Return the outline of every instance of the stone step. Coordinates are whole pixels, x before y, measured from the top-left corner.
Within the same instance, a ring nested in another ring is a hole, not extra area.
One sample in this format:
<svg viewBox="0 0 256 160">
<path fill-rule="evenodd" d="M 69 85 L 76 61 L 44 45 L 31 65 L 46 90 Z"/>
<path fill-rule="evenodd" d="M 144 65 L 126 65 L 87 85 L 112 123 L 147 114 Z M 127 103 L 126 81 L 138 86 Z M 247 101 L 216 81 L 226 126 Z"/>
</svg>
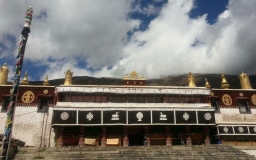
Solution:
<svg viewBox="0 0 256 160">
<path fill-rule="evenodd" d="M 203 160 L 222 159 L 226 160 L 233 159 L 255 160 L 256 158 L 231 146 L 226 146 L 212 145 L 210 146 L 156 146 L 150 146 L 144 147 L 140 146 L 132 147 L 79 147 L 73 147 L 51 148 L 20 148 L 18 153 L 15 159 L 21 159 L 19 160 L 28 159 L 32 159 L 36 157 L 43 157 L 48 160 L 55 159 L 55 160 L 62 159 L 62 160 L 69 159 L 77 159 L 75 160 L 84 159 L 97 159 L 101 160 L 106 159 L 110 160 L 115 159 L 125 160 L 132 159 L 178 159 L 182 160 L 184 159 L 189 160 L 196 159 Z"/>
</svg>

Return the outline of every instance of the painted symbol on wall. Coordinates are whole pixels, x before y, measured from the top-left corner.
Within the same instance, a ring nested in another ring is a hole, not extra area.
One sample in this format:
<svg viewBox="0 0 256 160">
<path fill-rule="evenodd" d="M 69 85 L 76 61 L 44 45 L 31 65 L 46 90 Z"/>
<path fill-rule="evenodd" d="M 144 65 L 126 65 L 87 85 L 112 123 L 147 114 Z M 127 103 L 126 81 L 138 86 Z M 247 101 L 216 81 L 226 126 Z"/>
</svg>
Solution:
<svg viewBox="0 0 256 160">
<path fill-rule="evenodd" d="M 86 117 L 90 122 L 93 118 L 93 115 L 90 111 L 86 116 Z"/>
<path fill-rule="evenodd" d="M 226 134 L 229 130 L 226 126 L 223 128 L 223 130 Z"/>
<path fill-rule="evenodd" d="M 112 116 L 111 120 L 119 120 L 119 115 L 118 114 L 119 112 L 114 113 L 116 114 L 112 114 Z"/>
<path fill-rule="evenodd" d="M 189 114 L 185 112 L 183 115 L 183 119 L 187 121 L 189 118 Z"/>
<path fill-rule="evenodd" d="M 254 127 L 253 130 L 256 134 L 256 127 Z"/>
<path fill-rule="evenodd" d="M 212 117 L 213 116 L 209 113 L 205 113 L 204 116 L 204 117 L 206 120 L 210 120 Z"/>
<path fill-rule="evenodd" d="M 47 89 L 43 91 L 44 94 L 48 94 L 48 90 Z"/>
<path fill-rule="evenodd" d="M 254 105 L 256 105 L 256 94 L 254 94 L 251 96 L 251 100 Z"/>
<path fill-rule="evenodd" d="M 230 96 L 228 94 L 225 94 L 222 96 L 222 100 L 224 104 L 228 106 L 232 104 L 232 100 Z"/>
<path fill-rule="evenodd" d="M 63 112 L 60 116 L 62 120 L 67 120 L 69 118 L 69 114 L 67 112 Z"/>
<path fill-rule="evenodd" d="M 137 116 L 138 121 L 142 121 L 143 115 L 141 112 L 139 112 L 136 114 L 136 118 Z"/>
<path fill-rule="evenodd" d="M 29 103 L 33 102 L 35 97 L 33 92 L 31 91 L 26 91 L 22 96 L 22 102 L 25 103 Z"/>
<path fill-rule="evenodd" d="M 161 111 L 160 114 L 160 120 L 167 120 L 166 115 L 164 113 L 163 115 Z"/>
<path fill-rule="evenodd" d="M 244 132 L 244 131 L 243 127 L 239 127 L 238 130 L 240 133 Z"/>
</svg>

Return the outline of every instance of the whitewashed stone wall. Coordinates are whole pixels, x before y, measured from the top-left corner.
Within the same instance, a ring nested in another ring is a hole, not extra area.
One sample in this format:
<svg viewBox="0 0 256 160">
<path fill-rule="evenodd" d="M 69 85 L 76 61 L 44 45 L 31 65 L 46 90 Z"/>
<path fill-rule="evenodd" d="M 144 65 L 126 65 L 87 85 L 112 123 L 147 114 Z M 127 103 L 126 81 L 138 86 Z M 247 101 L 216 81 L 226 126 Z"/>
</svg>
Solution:
<svg viewBox="0 0 256 160">
<path fill-rule="evenodd" d="M 221 123 L 230 122 L 228 123 L 235 122 L 241 122 L 256 123 L 255 121 L 256 117 L 256 109 L 251 109 L 252 114 L 240 114 L 240 113 L 238 108 L 221 108 L 220 111 L 220 113 L 215 114 L 216 123 Z"/>
<path fill-rule="evenodd" d="M 13 128 L 12 135 L 13 138 L 18 139 L 26 143 L 25 145 L 28 146 L 54 146 L 54 133 L 51 126 L 52 116 L 53 111 L 51 106 L 49 110 L 48 114 L 44 113 L 41 113 L 37 112 L 37 106 L 30 107 L 18 106 L 17 106 L 15 111 L 15 115 Z M 1 124 L 0 122 L 0 132 L 2 133 L 4 132 L 4 128 L 6 116 L 6 113 L 0 113 L 0 118 L 2 122 Z"/>
<path fill-rule="evenodd" d="M 6 120 L 7 114 L 6 116 L 6 112 L 0 112 L 0 133 L 1 134 L 5 133 L 4 132 L 4 128 Z M 2 107 L 0 102 L 0 111 L 2 110 Z"/>
</svg>

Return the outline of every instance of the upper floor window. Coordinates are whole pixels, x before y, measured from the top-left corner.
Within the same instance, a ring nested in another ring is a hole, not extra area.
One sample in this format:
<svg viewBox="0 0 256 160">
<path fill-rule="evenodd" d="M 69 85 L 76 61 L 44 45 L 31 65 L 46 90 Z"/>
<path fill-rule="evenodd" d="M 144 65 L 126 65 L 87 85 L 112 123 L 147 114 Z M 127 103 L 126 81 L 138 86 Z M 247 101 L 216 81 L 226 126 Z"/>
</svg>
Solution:
<svg viewBox="0 0 256 160">
<path fill-rule="evenodd" d="M 240 113 L 250 113 L 250 108 L 247 101 L 237 101 Z"/>
<path fill-rule="evenodd" d="M 211 107 L 213 107 L 215 111 L 216 112 L 218 112 L 216 113 L 220 112 L 220 109 L 218 104 L 218 100 L 213 100 L 209 101 L 211 102 Z"/>
<path fill-rule="evenodd" d="M 7 112 L 7 110 L 9 103 L 9 98 L 11 97 L 3 97 L 3 100 L 1 112 Z"/>
<path fill-rule="evenodd" d="M 46 98 L 41 98 L 43 99 L 39 99 L 38 110 L 38 112 L 43 112 L 47 113 L 48 112 L 49 104 L 48 99 Z"/>
</svg>

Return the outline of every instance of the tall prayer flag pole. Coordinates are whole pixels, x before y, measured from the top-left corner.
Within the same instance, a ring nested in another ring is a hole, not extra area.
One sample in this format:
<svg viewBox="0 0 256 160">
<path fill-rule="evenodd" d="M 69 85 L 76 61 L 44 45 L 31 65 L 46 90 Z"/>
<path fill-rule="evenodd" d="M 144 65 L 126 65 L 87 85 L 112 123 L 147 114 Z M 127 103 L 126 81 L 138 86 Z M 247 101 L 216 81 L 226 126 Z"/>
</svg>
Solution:
<svg viewBox="0 0 256 160">
<path fill-rule="evenodd" d="M 32 19 L 33 10 L 31 6 L 30 6 L 29 10 L 28 8 L 25 14 L 25 20 L 24 18 L 25 23 L 23 29 L 21 33 L 22 35 L 21 40 L 19 44 L 18 51 L 16 58 L 17 60 L 15 66 L 15 74 L 13 84 L 9 101 L 9 104 L 7 110 L 7 116 L 4 133 L 2 142 L 2 146 L 1 150 L 2 160 L 7 160 L 8 158 L 8 152 L 9 146 L 11 142 L 11 136 L 14 118 L 16 104 L 17 102 L 17 96 L 19 88 L 20 78 L 25 50 L 26 45 L 28 37 L 28 35 L 30 32 L 30 27 Z"/>
</svg>

